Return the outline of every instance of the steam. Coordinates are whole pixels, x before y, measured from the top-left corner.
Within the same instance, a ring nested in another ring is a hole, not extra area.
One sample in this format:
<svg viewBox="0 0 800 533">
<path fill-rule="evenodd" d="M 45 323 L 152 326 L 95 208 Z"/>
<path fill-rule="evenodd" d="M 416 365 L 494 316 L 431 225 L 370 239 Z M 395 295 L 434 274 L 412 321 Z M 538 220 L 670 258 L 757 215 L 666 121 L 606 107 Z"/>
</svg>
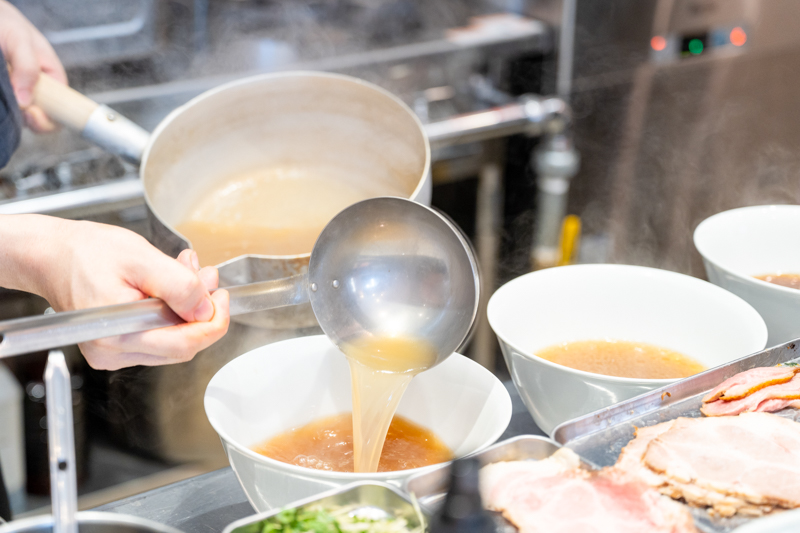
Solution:
<svg viewBox="0 0 800 533">
<path fill-rule="evenodd" d="M 800 130 L 790 118 L 800 112 L 800 106 L 792 91 L 795 75 L 790 82 L 781 66 L 788 58 L 776 57 L 730 60 L 656 68 L 644 66 L 632 78 L 632 85 L 613 85 L 606 88 L 594 87 L 575 96 L 577 147 L 583 156 L 582 168 L 572 185 L 570 210 L 581 215 L 585 234 L 609 238 L 611 262 L 652 266 L 705 277 L 703 266 L 692 240 L 693 231 L 702 220 L 724 210 L 751 205 L 800 203 L 800 156 L 795 148 L 800 142 Z"/>
</svg>

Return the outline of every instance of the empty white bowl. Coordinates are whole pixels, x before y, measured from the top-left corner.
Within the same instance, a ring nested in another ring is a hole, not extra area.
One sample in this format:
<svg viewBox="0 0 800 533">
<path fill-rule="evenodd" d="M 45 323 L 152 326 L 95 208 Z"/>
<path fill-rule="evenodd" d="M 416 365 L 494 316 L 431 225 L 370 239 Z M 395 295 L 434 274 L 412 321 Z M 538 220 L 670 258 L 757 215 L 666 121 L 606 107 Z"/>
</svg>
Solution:
<svg viewBox="0 0 800 533">
<path fill-rule="evenodd" d="M 800 206 L 776 206 L 748 207 L 722 212 L 703 221 L 694 231 L 694 244 L 702 256 L 709 281 L 741 297 L 753 306 L 763 316 L 769 331 L 768 345 L 772 346 L 800 338 L 800 290 L 783 287 L 756 279 L 752 276 L 779 273 L 800 273 Z"/>
<path fill-rule="evenodd" d="M 325 336 L 310 336 L 274 343 L 249 352 L 228 363 L 211 380 L 205 394 L 205 409 L 210 422 L 219 435 L 231 465 L 252 505 L 261 512 L 359 480 L 379 481 L 401 486 L 405 479 L 435 466 L 392 472 L 364 474 L 323 471 L 291 465 L 258 454 L 249 448 L 273 436 L 324 417 L 352 411 L 350 373 L 345 357 Z M 507 427 L 511 416 L 511 401 L 505 387 L 491 372 L 464 356 L 453 354 L 442 363 L 413 379 L 399 406 L 397 413 L 433 431 L 458 457 L 480 450 L 496 441 Z"/>
<path fill-rule="evenodd" d="M 707 282 L 692 277 L 658 269 L 621 265 L 577 265 L 537 271 L 517 278 L 501 287 L 492 297 L 488 305 L 488 319 L 499 339 L 508 368 L 521 397 L 539 427 L 549 435 L 561 423 L 676 381 L 671 379 L 637 379 L 607 376 L 573 369 L 550 362 L 534 355 L 539 350 L 566 342 L 604 339 L 646 343 L 676 351 L 693 358 L 707 367 L 713 367 L 763 349 L 767 338 L 766 326 L 757 312 L 740 298 Z"/>
</svg>

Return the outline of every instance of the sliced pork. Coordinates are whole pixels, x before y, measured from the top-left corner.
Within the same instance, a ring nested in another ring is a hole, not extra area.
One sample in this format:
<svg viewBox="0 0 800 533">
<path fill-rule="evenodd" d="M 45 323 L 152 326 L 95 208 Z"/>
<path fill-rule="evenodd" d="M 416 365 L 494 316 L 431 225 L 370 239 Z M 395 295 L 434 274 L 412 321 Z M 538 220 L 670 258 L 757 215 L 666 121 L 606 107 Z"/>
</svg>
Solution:
<svg viewBox="0 0 800 533">
<path fill-rule="evenodd" d="M 523 533 L 687 533 L 696 531 L 689 513 L 682 505 L 663 497 L 640 481 L 614 469 L 605 469 L 599 472 L 589 472 L 580 468 L 577 456 L 567 449 L 562 449 L 551 458 L 543 461 L 515 461 L 488 465 L 481 470 L 481 486 L 487 508 L 499 511 Z"/>
<path fill-rule="evenodd" d="M 664 485 L 664 481 L 663 476 L 651 470 L 643 463 L 642 459 L 650 442 L 671 428 L 675 420 L 670 421 L 648 427 L 636 428 L 635 433 L 635 438 L 628 443 L 622 450 L 615 466 L 615 468 L 626 473 L 637 477 L 647 484 L 652 487 L 658 488 Z"/>
<path fill-rule="evenodd" d="M 800 374 L 796 374 L 790 381 L 765 387 L 739 399 L 727 401 L 724 400 L 725 396 L 721 399 L 704 404 L 700 411 L 707 416 L 731 416 L 746 412 L 769 412 L 783 409 L 792 404 L 791 400 L 800 400 Z M 769 402 L 769 400 L 790 400 L 785 402 Z"/>
<path fill-rule="evenodd" d="M 664 477 L 662 492 L 672 492 L 672 497 L 684 497 L 687 502 L 702 505 L 709 500 L 709 493 L 743 502 L 734 512 L 757 514 L 769 511 L 772 507 L 793 508 L 800 507 L 800 424 L 769 413 L 744 413 L 738 416 L 694 419 L 679 417 L 669 429 L 650 441 L 643 457 L 643 462 L 648 468 Z M 720 502 L 718 512 L 723 515 L 729 515 L 731 510 Z"/>
<path fill-rule="evenodd" d="M 791 408 L 800 409 L 800 400 L 774 399 L 769 399 L 761 403 L 756 411 L 761 412 L 775 412 L 787 408 Z"/>
<path fill-rule="evenodd" d="M 796 373 L 800 371 L 800 367 L 759 367 L 739 373 L 724 381 L 705 396 L 702 400 L 705 404 L 720 399 L 727 401 L 739 399 L 768 386 L 787 382 L 791 380 Z"/>
</svg>

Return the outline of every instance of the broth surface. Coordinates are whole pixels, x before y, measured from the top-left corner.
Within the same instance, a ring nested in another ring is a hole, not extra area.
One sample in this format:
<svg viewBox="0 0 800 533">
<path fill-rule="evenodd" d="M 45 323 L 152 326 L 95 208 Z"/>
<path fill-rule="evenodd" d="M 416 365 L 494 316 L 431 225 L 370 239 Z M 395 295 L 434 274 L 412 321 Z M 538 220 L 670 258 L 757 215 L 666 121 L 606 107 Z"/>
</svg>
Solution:
<svg viewBox="0 0 800 533">
<path fill-rule="evenodd" d="M 659 379 L 684 378 L 706 370 L 704 366 L 686 355 L 656 346 L 643 343 L 622 341 L 591 340 L 560 344 L 535 352 L 537 356 L 552 362 L 575 369 L 609 376 L 644 379 Z"/>
<path fill-rule="evenodd" d="M 322 418 L 304 426 L 281 434 L 253 448 L 258 453 L 285 463 L 316 469 L 346 472 L 354 472 L 353 435 L 352 414 L 346 413 L 330 417 Z M 382 472 L 402 470 L 421 467 L 448 461 L 452 459 L 452 453 L 442 441 L 431 431 L 400 416 L 394 416 L 388 431 L 377 471 Z"/>
<path fill-rule="evenodd" d="M 331 170 L 282 167 L 257 170 L 228 178 L 209 190 L 192 206 L 184 220 L 176 225 L 176 230 L 189 240 L 197 253 L 202 266 L 216 265 L 243 254 L 290 255 L 310 253 L 317 238 L 324 226 L 339 212 L 354 203 L 376 196 L 408 196 L 401 189 L 386 183 L 358 183 Z"/>
<path fill-rule="evenodd" d="M 389 427 L 404 392 L 415 375 L 433 366 L 436 360 L 436 351 L 432 346 L 421 340 L 404 338 L 378 337 L 363 340 L 358 343 L 346 344 L 340 347 L 347 357 L 351 371 L 353 410 L 353 443 L 355 472 L 377 472 L 381 454 Z"/>
<path fill-rule="evenodd" d="M 764 274 L 766 275 L 754 276 L 757 279 L 781 286 L 800 290 L 800 274 Z"/>
</svg>

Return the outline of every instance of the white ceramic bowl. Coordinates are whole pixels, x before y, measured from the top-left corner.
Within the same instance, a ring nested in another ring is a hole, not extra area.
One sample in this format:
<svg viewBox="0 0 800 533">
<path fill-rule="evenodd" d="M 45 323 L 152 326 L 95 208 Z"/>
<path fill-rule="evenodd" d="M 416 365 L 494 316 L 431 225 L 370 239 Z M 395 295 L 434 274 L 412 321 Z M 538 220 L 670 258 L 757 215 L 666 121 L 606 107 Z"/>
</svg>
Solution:
<svg viewBox="0 0 800 533">
<path fill-rule="evenodd" d="M 709 281 L 741 297 L 753 306 L 763 316 L 769 331 L 768 345 L 772 346 L 800 338 L 800 291 L 780 286 L 756 279 L 752 276 L 777 273 L 800 273 L 800 206 L 756 206 L 725 211 L 703 221 L 694 231 L 694 244 L 702 256 Z"/>
<path fill-rule="evenodd" d="M 400 486 L 410 476 L 436 467 L 434 466 L 387 473 L 361 474 L 322 471 L 286 464 L 253 452 L 250 448 L 277 434 L 327 416 L 352 411 L 350 373 L 344 355 L 324 336 L 310 336 L 274 343 L 249 352 L 228 363 L 211 380 L 205 394 L 205 409 L 210 422 L 219 435 L 230 462 L 251 504 L 261 512 L 359 480 L 381 481 Z M 511 418 L 511 400 L 503 384 L 490 372 L 464 356 L 453 354 L 442 363 L 414 378 L 399 406 L 397 413 L 431 430 L 459 457 L 480 450 L 496 441 L 505 430 Z"/>
<path fill-rule="evenodd" d="M 577 265 L 537 271 L 517 278 L 501 287 L 492 297 L 488 305 L 488 319 L 499 340 L 513 380 L 526 406 L 541 429 L 550 435 L 558 424 L 665 385 L 675 380 L 621 378 L 586 372 L 555 364 L 533 355 L 536 351 L 565 342 L 605 339 L 647 343 L 676 351 L 691 357 L 708 367 L 713 367 L 763 349 L 767 338 L 766 325 L 756 311 L 740 298 L 707 282 L 688 276 L 658 269 L 621 265 Z"/>
</svg>

